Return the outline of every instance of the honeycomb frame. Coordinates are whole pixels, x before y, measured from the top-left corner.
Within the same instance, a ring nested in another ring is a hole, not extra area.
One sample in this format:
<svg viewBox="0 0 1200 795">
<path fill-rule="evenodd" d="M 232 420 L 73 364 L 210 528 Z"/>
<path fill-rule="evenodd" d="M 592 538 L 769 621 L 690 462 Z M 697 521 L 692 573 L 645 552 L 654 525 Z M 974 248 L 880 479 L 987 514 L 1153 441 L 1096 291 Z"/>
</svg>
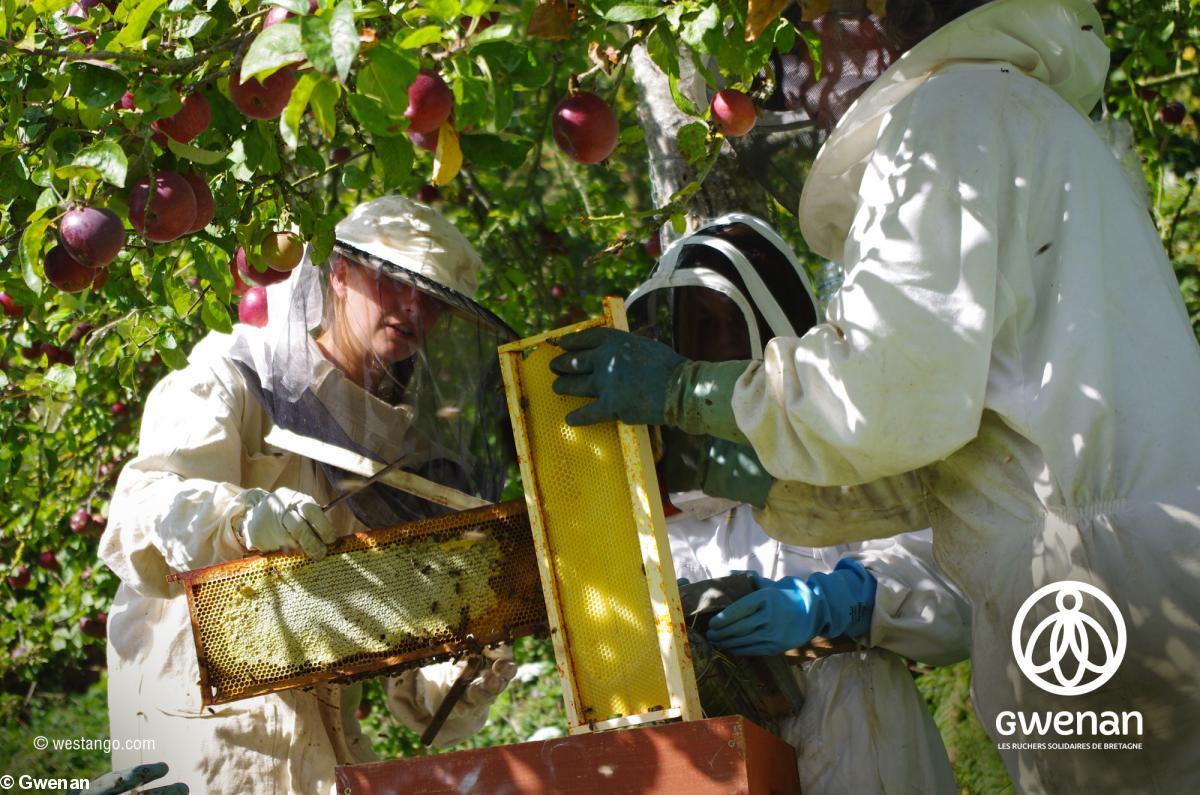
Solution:
<svg viewBox="0 0 1200 795">
<path fill-rule="evenodd" d="M 698 720 L 702 715 L 673 565 L 647 427 L 612 422 L 573 429 L 564 422 L 566 413 L 586 402 L 551 392 L 548 359 L 562 350 L 553 341 L 566 334 L 594 327 L 629 328 L 620 298 L 605 298 L 603 316 L 502 346 L 499 352 L 553 644 L 561 676 L 569 728 L 575 734 L 673 719 Z"/>
<path fill-rule="evenodd" d="M 438 660 L 461 656 L 521 636 L 546 631 L 547 620 L 526 506 L 518 500 L 341 537 L 322 560 L 314 561 L 302 554 L 273 553 L 169 575 L 186 593 L 199 666 L 201 695 L 204 706 L 330 681 L 344 681 L 389 674 Z M 420 589 L 420 599 L 397 600 L 395 593 Z M 260 613 L 265 606 L 276 620 L 264 620 Z"/>
</svg>

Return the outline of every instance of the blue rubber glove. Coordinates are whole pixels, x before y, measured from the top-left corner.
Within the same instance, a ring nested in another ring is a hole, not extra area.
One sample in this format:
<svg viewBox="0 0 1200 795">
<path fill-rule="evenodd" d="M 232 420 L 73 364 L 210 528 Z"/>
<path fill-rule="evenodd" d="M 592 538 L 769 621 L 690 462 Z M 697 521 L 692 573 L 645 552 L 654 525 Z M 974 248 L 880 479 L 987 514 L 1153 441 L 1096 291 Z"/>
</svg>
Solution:
<svg viewBox="0 0 1200 795">
<path fill-rule="evenodd" d="M 832 638 L 840 636 L 861 637 L 869 632 L 877 581 L 857 560 L 841 559 L 831 573 L 814 573 L 805 581 L 797 576 L 771 580 L 749 571 L 758 590 L 736 601 L 713 617 L 709 624 L 707 638 L 712 645 L 736 656 L 770 656 L 803 646 L 817 635 Z"/>
<path fill-rule="evenodd" d="M 109 773 L 91 781 L 85 789 L 76 791 L 73 795 L 118 795 L 129 791 L 145 783 L 165 776 L 169 771 L 166 763 L 149 763 Z M 138 790 L 146 795 L 187 795 L 189 790 L 186 784 L 178 783 L 159 787 Z"/>
<path fill-rule="evenodd" d="M 614 420 L 630 424 L 663 425 L 669 383 L 674 373 L 687 360 L 669 347 L 654 340 L 611 328 L 593 328 L 563 336 L 554 342 L 567 351 L 551 360 L 549 368 L 560 376 L 553 382 L 553 391 L 562 395 L 596 398 L 592 402 L 568 414 L 566 419 L 569 425 L 576 426 Z"/>
</svg>

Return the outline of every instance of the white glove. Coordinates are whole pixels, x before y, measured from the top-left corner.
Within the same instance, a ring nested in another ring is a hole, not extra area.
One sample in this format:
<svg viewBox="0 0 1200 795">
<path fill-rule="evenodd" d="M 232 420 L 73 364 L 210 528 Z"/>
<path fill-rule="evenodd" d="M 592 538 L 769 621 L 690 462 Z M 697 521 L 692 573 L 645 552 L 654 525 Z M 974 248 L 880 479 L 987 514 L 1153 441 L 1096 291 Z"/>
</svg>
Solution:
<svg viewBox="0 0 1200 795">
<path fill-rule="evenodd" d="M 249 505 L 238 533 L 244 547 L 262 552 L 279 550 L 294 551 L 301 550 L 314 560 L 321 560 L 326 554 L 328 545 L 337 540 L 338 534 L 317 502 L 309 495 L 281 486 L 273 492 L 257 489 L 249 489 L 242 498 Z"/>
<path fill-rule="evenodd" d="M 490 705 L 505 690 L 516 674 L 517 667 L 513 661 L 512 646 L 502 645 L 494 649 L 487 649 L 482 653 L 485 658 L 492 661 L 491 665 L 483 669 L 478 677 L 472 681 L 460 700 L 467 705 L 479 707 Z"/>
</svg>

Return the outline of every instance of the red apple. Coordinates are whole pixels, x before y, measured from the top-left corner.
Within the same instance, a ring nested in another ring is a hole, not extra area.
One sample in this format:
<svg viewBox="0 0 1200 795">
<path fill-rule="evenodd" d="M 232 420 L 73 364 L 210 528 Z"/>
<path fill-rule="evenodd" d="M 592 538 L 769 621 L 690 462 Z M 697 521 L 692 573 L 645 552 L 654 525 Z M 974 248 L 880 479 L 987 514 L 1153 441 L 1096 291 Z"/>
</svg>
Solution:
<svg viewBox="0 0 1200 795">
<path fill-rule="evenodd" d="M 63 246 L 74 260 L 86 267 L 92 269 L 106 266 L 114 260 L 125 242 L 125 232 L 120 218 L 110 210 L 92 207 L 78 207 L 65 213 L 59 225 L 59 239 Z"/>
<path fill-rule="evenodd" d="M 403 115 L 410 121 L 409 129 L 417 133 L 429 133 L 435 131 L 448 119 L 453 108 L 454 97 L 451 90 L 437 73 L 430 70 L 421 70 L 408 90 L 409 103 Z"/>
<path fill-rule="evenodd" d="M 246 260 L 246 253 L 243 247 L 238 247 L 233 258 L 230 261 L 230 270 L 233 280 L 233 286 L 232 291 L 234 295 L 240 296 L 245 294 L 251 287 L 242 279 L 240 274 L 248 268 L 248 264 Z"/>
<path fill-rule="evenodd" d="M 725 89 L 716 93 L 710 104 L 711 115 L 719 131 L 728 137 L 739 137 L 748 133 L 757 123 L 757 111 L 751 99 L 744 93 L 735 89 Z"/>
<path fill-rule="evenodd" d="M 282 281 L 288 278 L 288 272 L 277 271 L 264 265 L 264 270 L 260 272 L 244 250 L 240 249 L 240 257 L 235 255 L 235 262 L 241 279 L 249 286 L 268 286 Z"/>
<path fill-rule="evenodd" d="M 133 93 L 127 89 L 118 101 L 115 106 L 117 109 L 130 111 L 136 109 L 136 107 Z"/>
<path fill-rule="evenodd" d="M 60 570 L 60 565 L 57 560 L 54 552 L 50 550 L 45 550 L 39 554 L 37 563 L 41 567 L 47 570 L 56 572 Z"/>
<path fill-rule="evenodd" d="M 565 288 L 562 285 L 556 284 L 550 288 L 550 295 L 556 299 L 561 299 L 565 296 L 566 292 Z"/>
<path fill-rule="evenodd" d="M 1169 125 L 1177 125 L 1182 123 L 1186 117 L 1186 109 L 1182 102 L 1176 101 L 1172 101 L 1162 106 L 1159 111 L 1159 116 L 1162 122 Z"/>
<path fill-rule="evenodd" d="M 184 234 L 192 234 L 205 228 L 212 220 L 215 214 L 215 200 L 211 190 L 203 175 L 195 172 L 187 172 L 182 175 L 192 189 L 196 200 L 196 218 Z"/>
<path fill-rule="evenodd" d="M 109 270 L 106 266 L 95 270 L 95 275 L 91 284 L 93 291 L 100 291 L 106 283 L 109 274 Z"/>
<path fill-rule="evenodd" d="M 73 533 L 82 534 L 86 532 L 91 521 L 91 515 L 86 508 L 80 508 L 70 516 L 69 526 Z"/>
<path fill-rule="evenodd" d="M 78 323 L 70 336 L 70 341 L 77 343 L 82 341 L 95 327 L 89 323 Z"/>
<path fill-rule="evenodd" d="M 371 711 L 371 703 L 368 699 L 363 699 L 357 708 L 355 714 L 356 719 L 361 721 L 369 715 Z"/>
<path fill-rule="evenodd" d="M 268 11 L 263 20 L 262 28 L 265 29 L 285 20 L 290 17 L 295 16 L 283 6 L 274 6 Z"/>
<path fill-rule="evenodd" d="M 350 158 L 352 153 L 350 147 L 341 146 L 333 149 L 330 154 L 330 158 L 333 163 L 338 164 L 344 163 L 346 161 Z"/>
<path fill-rule="evenodd" d="M 111 413 L 115 416 L 121 416 L 127 413 L 128 409 L 127 405 L 120 401 L 116 401 L 111 404 L 110 409 Z"/>
<path fill-rule="evenodd" d="M 80 292 L 91 284 L 95 276 L 94 270 L 85 266 L 74 259 L 63 246 L 59 245 L 54 247 L 47 253 L 44 263 L 44 271 L 47 281 L 60 290 L 65 292 L 72 293 Z"/>
<path fill-rule="evenodd" d="M 81 633 L 90 637 L 101 639 L 106 637 L 106 614 L 102 612 L 93 617 L 85 617 L 80 619 L 79 628 Z"/>
<path fill-rule="evenodd" d="M 429 204 L 440 199 L 441 195 L 438 187 L 428 183 L 423 185 L 418 189 L 417 198 L 421 203 Z"/>
<path fill-rule="evenodd" d="M 475 29 L 475 33 L 479 33 L 495 24 L 499 20 L 500 16 L 499 11 L 494 11 L 484 16 L 480 17 Z M 462 16 L 460 19 L 460 26 L 463 31 L 469 30 L 471 22 L 473 18 L 468 16 Z"/>
<path fill-rule="evenodd" d="M 661 257 L 663 251 L 661 241 L 661 231 L 657 231 L 644 242 L 644 248 L 647 255 L 652 259 L 656 260 Z"/>
<path fill-rule="evenodd" d="M 259 256 L 269 270 L 285 273 L 289 272 L 299 265 L 303 257 L 304 249 L 304 242 L 296 234 L 281 232 L 268 233 L 259 243 Z"/>
<path fill-rule="evenodd" d="M 561 149 L 575 161 L 586 164 L 598 163 L 608 157 L 615 148 L 618 140 L 619 126 L 615 115 L 610 107 L 599 97 L 589 92 L 579 92 L 563 99 L 555 109 L 552 121 L 553 137 Z"/>
<path fill-rule="evenodd" d="M 0 292 L 0 307 L 2 307 L 4 316 L 15 317 L 23 314 L 24 308 L 17 304 L 13 298 L 5 292 Z"/>
<path fill-rule="evenodd" d="M 150 177 L 146 177 L 137 182 L 129 196 L 129 216 L 134 229 L 146 239 L 155 242 L 169 242 L 186 233 L 196 219 L 197 207 L 195 194 L 188 182 L 182 175 L 172 171 L 162 171 L 154 174 L 155 190 L 153 197 L 149 194 Z"/>
<path fill-rule="evenodd" d="M 229 86 L 230 96 L 233 103 L 244 115 L 254 119 L 269 120 L 277 118 L 286 107 L 296 83 L 296 66 L 289 65 L 280 69 L 261 82 L 253 78 L 244 83 L 240 82 L 236 75 L 230 78 Z"/>
<path fill-rule="evenodd" d="M 8 585 L 15 590 L 25 588 L 29 585 L 31 578 L 31 573 L 28 567 L 22 565 L 16 568 L 7 578 Z"/>
<path fill-rule="evenodd" d="M 172 116 L 153 122 L 152 128 L 181 143 L 188 143 L 210 126 L 212 116 L 210 106 L 207 100 L 202 94 L 195 92 L 185 98 L 181 109 Z"/>
<path fill-rule="evenodd" d="M 440 128 L 428 133 L 421 133 L 408 129 L 407 134 L 414 145 L 427 151 L 434 152 L 436 151 Z"/>
<path fill-rule="evenodd" d="M 266 289 L 260 285 L 249 289 L 241 299 L 238 305 L 238 316 L 240 322 L 257 327 L 264 327 L 268 321 L 268 311 Z"/>
<path fill-rule="evenodd" d="M 107 522 L 105 517 L 99 514 L 92 514 L 91 519 L 91 524 L 89 529 L 99 534 L 103 533 L 106 527 Z"/>
</svg>

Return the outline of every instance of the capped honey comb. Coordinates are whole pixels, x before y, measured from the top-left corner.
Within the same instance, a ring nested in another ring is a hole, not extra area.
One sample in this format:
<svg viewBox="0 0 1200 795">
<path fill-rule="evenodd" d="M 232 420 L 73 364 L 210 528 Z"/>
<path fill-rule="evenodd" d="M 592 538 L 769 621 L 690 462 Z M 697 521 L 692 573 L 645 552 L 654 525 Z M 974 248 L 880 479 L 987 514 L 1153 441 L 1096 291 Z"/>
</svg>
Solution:
<svg viewBox="0 0 1200 795">
<path fill-rule="evenodd" d="M 358 678 L 396 671 L 442 657 L 461 655 L 544 628 L 546 616 L 527 513 L 522 502 L 512 502 L 404 524 L 391 529 L 343 537 L 320 562 L 302 555 L 272 554 L 173 575 L 186 591 L 200 668 L 203 703 L 214 704 L 323 681 Z"/>
</svg>

